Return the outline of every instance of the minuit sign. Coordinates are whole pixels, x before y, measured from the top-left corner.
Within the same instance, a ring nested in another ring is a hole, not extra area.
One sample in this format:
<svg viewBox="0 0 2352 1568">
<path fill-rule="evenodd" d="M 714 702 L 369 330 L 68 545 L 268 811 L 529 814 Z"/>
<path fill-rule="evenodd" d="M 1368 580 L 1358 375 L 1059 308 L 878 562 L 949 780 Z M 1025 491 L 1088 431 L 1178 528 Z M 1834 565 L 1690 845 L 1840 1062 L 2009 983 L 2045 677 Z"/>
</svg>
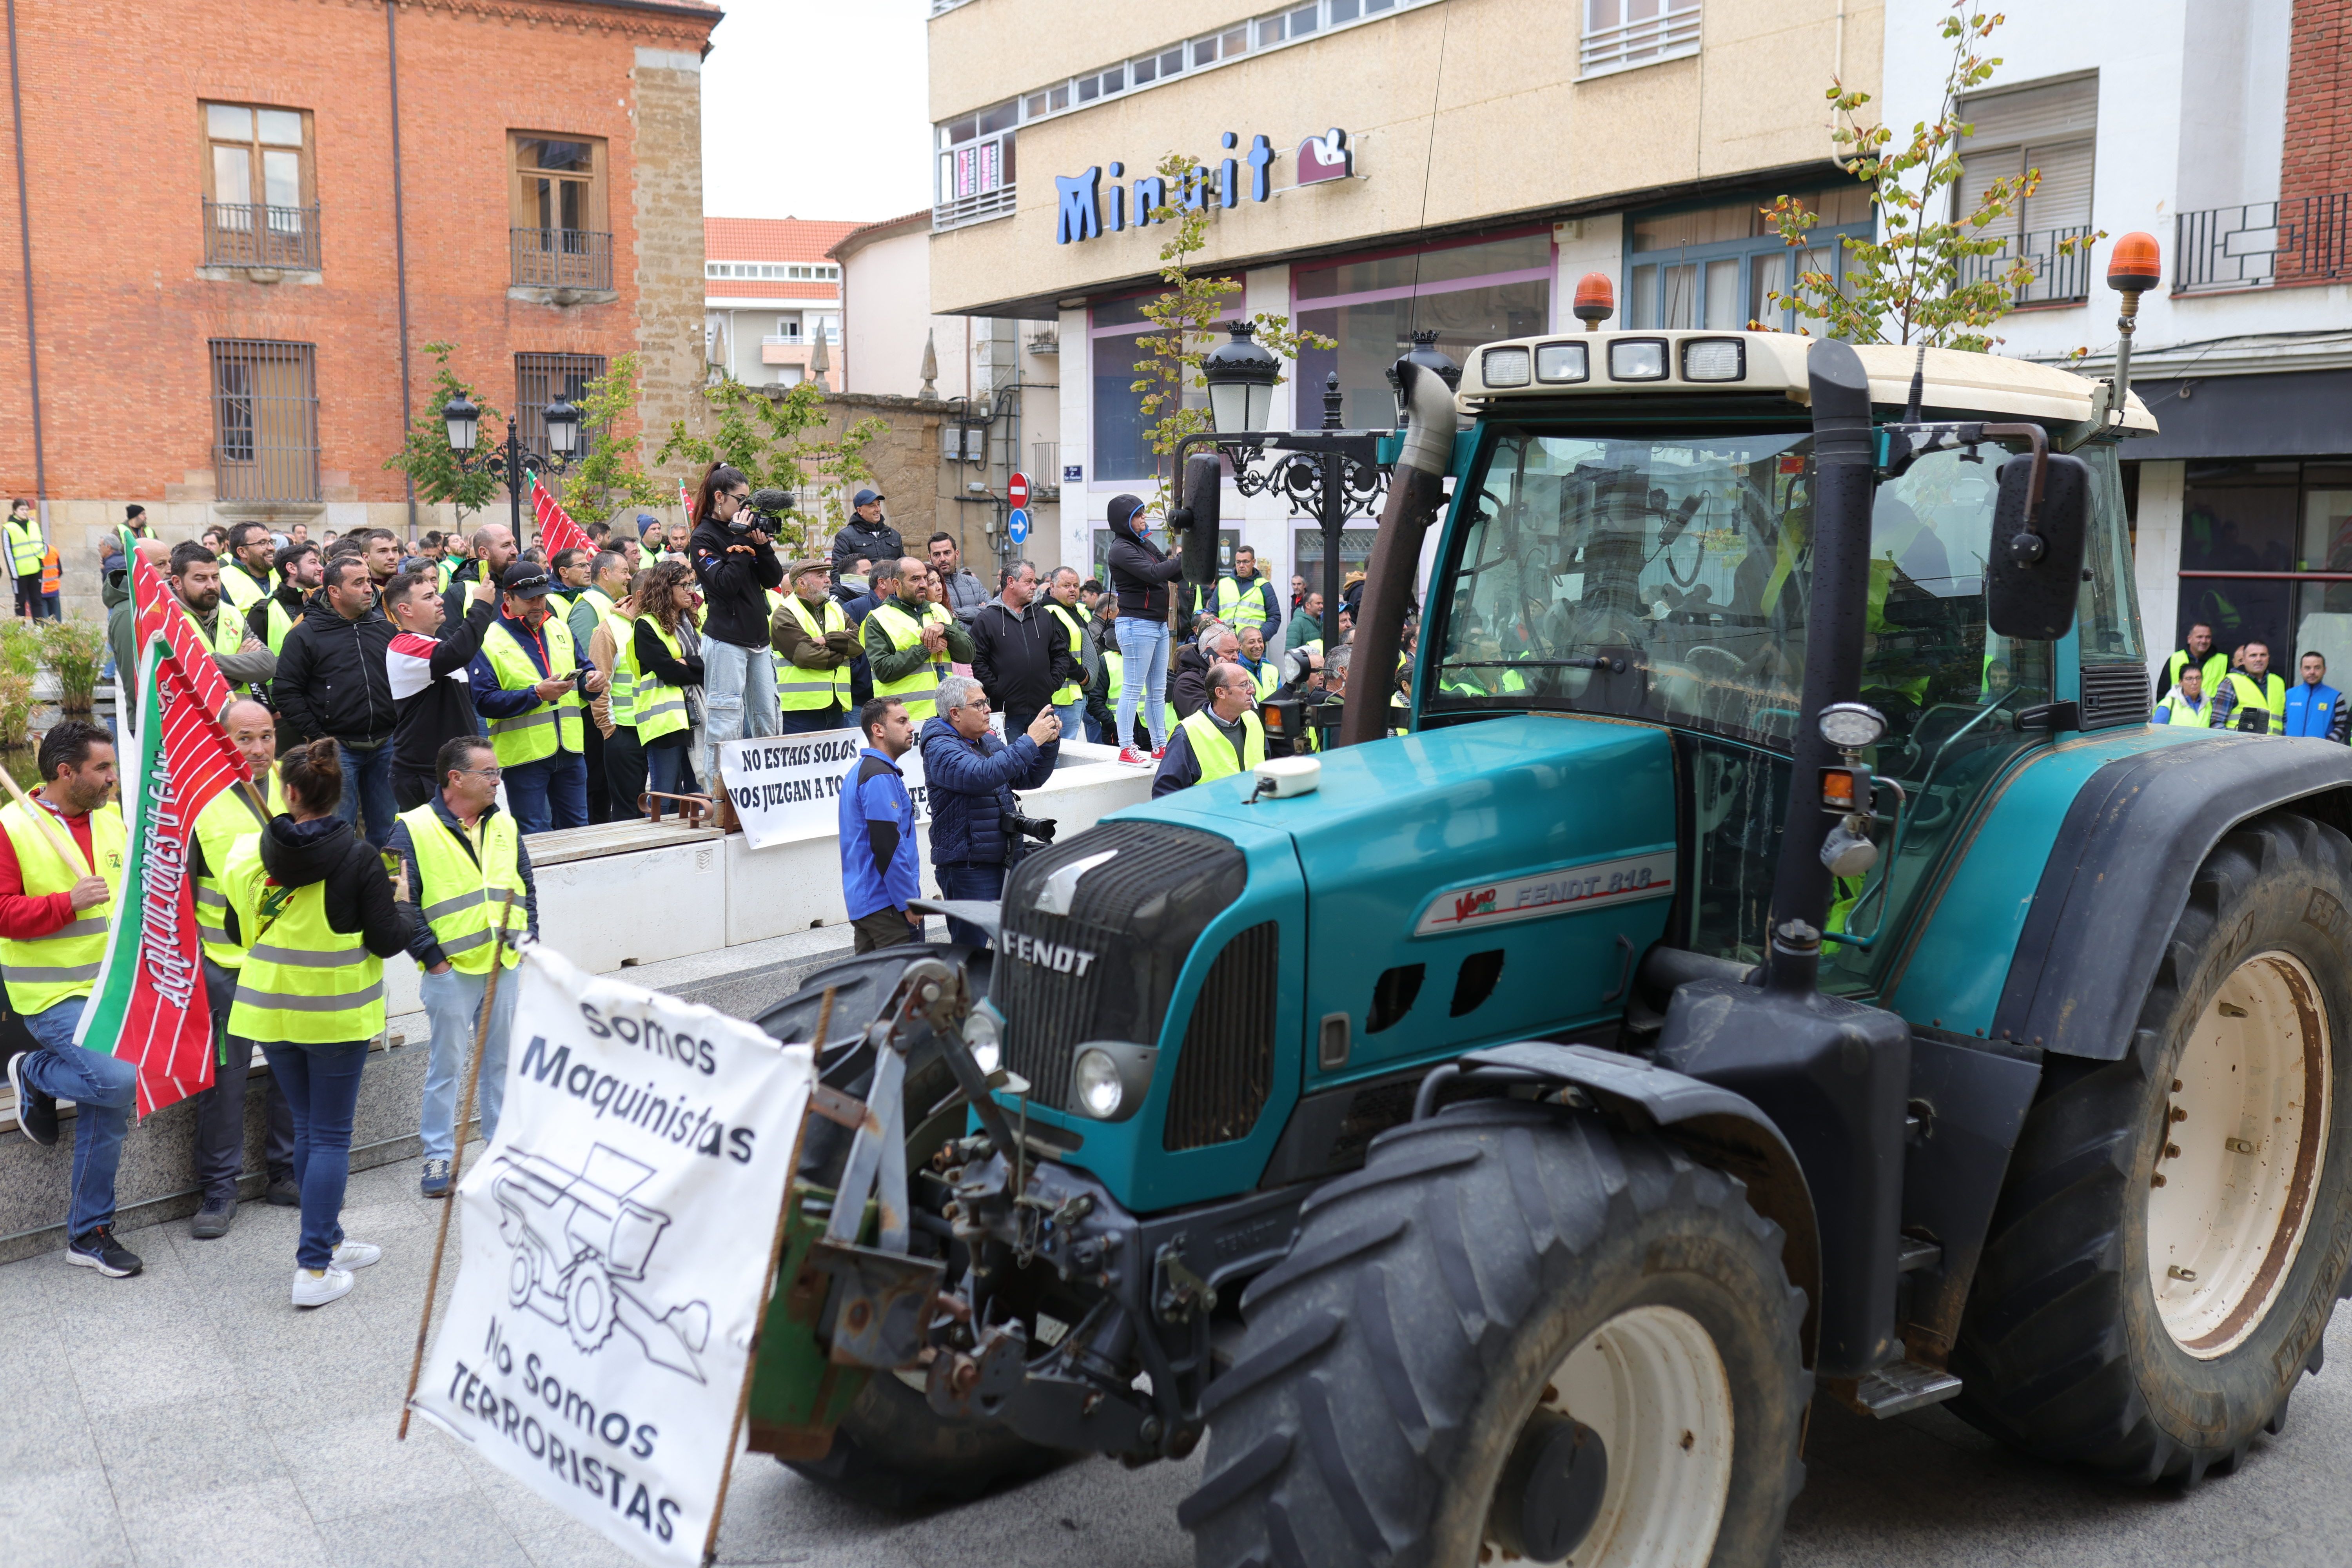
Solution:
<svg viewBox="0 0 2352 1568">
<path fill-rule="evenodd" d="M 1123 163 L 1113 162 L 1108 167 L 1109 182 L 1106 192 L 1103 166 L 1093 166 L 1078 176 L 1055 176 L 1058 201 L 1056 244 L 1067 244 L 1099 237 L 1105 233 L 1150 226 L 1152 211 L 1169 205 L 1166 180 L 1154 174 L 1132 181 L 1131 203 Z M 1213 200 L 1223 208 L 1236 207 L 1242 199 L 1243 165 L 1248 168 L 1248 199 L 1263 204 L 1272 196 L 1270 167 L 1278 155 L 1264 134 L 1257 134 L 1245 153 L 1224 158 L 1215 171 L 1202 163 L 1179 182 L 1178 205 L 1189 210 L 1202 210 Z M 1297 186 L 1345 179 L 1353 174 L 1353 154 L 1345 131 L 1333 127 L 1321 135 L 1307 137 L 1297 149 Z M 1239 145 L 1236 134 L 1227 131 L 1222 137 L 1222 147 L 1232 151 Z"/>
</svg>

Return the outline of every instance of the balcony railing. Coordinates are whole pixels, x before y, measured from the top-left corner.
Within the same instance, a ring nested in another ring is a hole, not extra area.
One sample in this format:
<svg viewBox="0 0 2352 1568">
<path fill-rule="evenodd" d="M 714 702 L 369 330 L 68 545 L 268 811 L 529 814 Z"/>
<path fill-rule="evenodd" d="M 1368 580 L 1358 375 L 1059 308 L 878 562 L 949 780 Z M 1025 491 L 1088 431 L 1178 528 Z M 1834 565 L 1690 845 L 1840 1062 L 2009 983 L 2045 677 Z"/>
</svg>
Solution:
<svg viewBox="0 0 2352 1568">
<path fill-rule="evenodd" d="M 938 153 L 933 226 L 936 232 L 1012 214 L 1015 209 L 1016 137 L 1009 129 Z"/>
<path fill-rule="evenodd" d="M 218 203 L 207 199 L 204 203 L 206 266 L 320 269 L 320 207 Z"/>
<path fill-rule="evenodd" d="M 2334 193 L 2289 200 L 2184 212 L 2176 218 L 2174 290 L 2184 293 L 2343 279 L 2352 276 L 2352 193 Z"/>
<path fill-rule="evenodd" d="M 2070 252 L 2062 252 L 2058 247 L 2066 240 L 2087 241 L 2094 231 L 2089 226 L 2072 226 L 2031 232 L 2009 237 L 1997 253 L 1962 259 L 1960 281 L 1968 284 L 2000 275 L 2022 258 L 2033 269 L 2033 278 L 2013 296 L 2013 306 L 2078 301 L 2087 299 L 2092 268 L 2089 244 L 2079 244 Z"/>
<path fill-rule="evenodd" d="M 607 290 L 612 289 L 612 236 L 607 232 L 558 228 L 518 227 L 510 229 L 512 285 L 519 287 L 559 288 Z"/>
</svg>

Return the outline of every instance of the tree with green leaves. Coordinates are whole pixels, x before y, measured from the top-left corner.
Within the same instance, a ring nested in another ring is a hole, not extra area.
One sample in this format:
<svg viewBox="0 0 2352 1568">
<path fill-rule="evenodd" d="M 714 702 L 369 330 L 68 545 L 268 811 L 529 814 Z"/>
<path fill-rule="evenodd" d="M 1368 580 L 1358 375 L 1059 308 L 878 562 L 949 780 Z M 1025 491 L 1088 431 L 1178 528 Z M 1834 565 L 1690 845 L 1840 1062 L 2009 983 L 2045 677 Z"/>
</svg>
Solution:
<svg viewBox="0 0 2352 1568">
<path fill-rule="evenodd" d="M 1772 293 L 1771 300 L 1841 340 L 1984 351 L 1999 341 L 1983 331 L 2010 310 L 2017 296 L 2038 275 L 2033 257 L 2011 252 L 2011 237 L 1987 232 L 2035 192 L 2042 177 L 2036 169 L 1987 182 L 1970 211 L 1947 219 L 1962 171 L 1958 145 L 1972 130 L 1960 117 L 1960 99 L 1989 81 L 2002 61 L 1985 53 L 1985 44 L 2004 16 L 1970 9 L 1969 0 L 1955 0 L 1938 32 L 1951 47 L 1937 117 L 1918 123 L 1901 145 L 1886 124 L 1865 125 L 1856 117 L 1872 98 L 1834 80 L 1825 94 L 1838 118 L 1832 139 L 1845 153 L 1843 168 L 1871 189 L 1878 217 L 1876 237 L 1842 238 L 1847 258 L 1842 280 L 1825 268 L 1801 271 L 1790 291 Z M 1791 247 L 1804 247 L 1820 216 L 1793 196 L 1782 195 L 1763 212 Z M 2074 256 L 2105 235 L 2097 231 L 2055 242 L 2053 257 Z"/>
<path fill-rule="evenodd" d="M 1206 392 L 1201 362 L 1221 339 L 1220 325 L 1226 297 L 1242 290 L 1241 281 L 1227 275 L 1194 273 L 1192 261 L 1204 247 L 1213 206 L 1210 171 L 1189 155 L 1172 153 L 1162 158 L 1157 171 L 1166 200 L 1138 216 L 1138 224 L 1173 225 L 1176 230 L 1160 245 L 1160 275 L 1168 290 L 1140 306 L 1140 311 L 1155 329 L 1140 336 L 1132 390 L 1143 394 L 1139 411 L 1150 423 L 1144 432 L 1158 463 L 1154 495 L 1146 510 L 1165 514 L 1174 479 L 1171 459 L 1182 437 L 1212 427 L 1205 402 L 1186 403 L 1187 392 Z M 1250 316 L 1257 342 L 1282 361 L 1295 362 L 1303 348 L 1333 349 L 1334 341 L 1311 332 L 1291 331 L 1287 316 L 1261 311 Z"/>
<path fill-rule="evenodd" d="M 580 398 L 581 426 L 591 437 L 585 457 L 563 477 L 562 498 L 567 510 L 580 521 L 605 517 L 622 507 L 651 507 L 666 500 L 662 488 L 646 473 L 639 459 L 642 433 L 623 437 L 616 430 L 635 413 L 639 358 L 633 353 L 613 362 L 604 374 L 588 383 Z"/>
<path fill-rule="evenodd" d="M 789 388 L 754 387 L 728 375 L 703 387 L 700 395 L 716 413 L 716 427 L 707 436 L 689 431 L 684 420 L 676 421 L 656 460 L 663 465 L 679 457 L 700 468 L 721 459 L 744 473 L 754 489 L 782 487 L 796 496 L 793 537 L 777 542 L 800 552 L 814 552 L 847 521 L 846 493 L 875 481 L 866 451 L 888 428 L 887 421 L 876 416 L 852 421 L 835 432 L 822 384 L 807 379 Z M 813 492 L 819 502 L 812 511 Z"/>
<path fill-rule="evenodd" d="M 418 498 L 432 503 L 451 503 L 457 510 L 458 530 L 464 531 L 466 513 L 487 506 L 501 489 L 499 479 L 483 469 L 463 470 L 450 447 L 442 408 L 461 393 L 479 407 L 481 426 L 485 431 L 502 416 L 454 372 L 449 363 L 457 346 L 447 342 L 430 342 L 423 346 L 437 363 L 433 387 L 424 406 L 414 412 L 402 449 L 383 465 L 388 469 L 405 473 L 413 482 Z"/>
</svg>

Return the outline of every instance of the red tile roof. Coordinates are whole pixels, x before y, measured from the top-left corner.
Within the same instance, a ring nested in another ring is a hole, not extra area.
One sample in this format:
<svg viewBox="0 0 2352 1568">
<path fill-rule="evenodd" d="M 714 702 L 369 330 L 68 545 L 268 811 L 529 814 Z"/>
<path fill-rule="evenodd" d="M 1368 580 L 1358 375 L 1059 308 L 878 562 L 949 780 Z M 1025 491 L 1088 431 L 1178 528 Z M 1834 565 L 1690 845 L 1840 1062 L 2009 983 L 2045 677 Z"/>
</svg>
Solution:
<svg viewBox="0 0 2352 1568">
<path fill-rule="evenodd" d="M 705 217 L 706 259 L 712 262 L 792 262 L 825 264 L 830 247 L 864 225 L 855 221 Z M 781 279 L 705 279 L 705 298 L 836 300 L 839 296 L 838 282 Z"/>
</svg>

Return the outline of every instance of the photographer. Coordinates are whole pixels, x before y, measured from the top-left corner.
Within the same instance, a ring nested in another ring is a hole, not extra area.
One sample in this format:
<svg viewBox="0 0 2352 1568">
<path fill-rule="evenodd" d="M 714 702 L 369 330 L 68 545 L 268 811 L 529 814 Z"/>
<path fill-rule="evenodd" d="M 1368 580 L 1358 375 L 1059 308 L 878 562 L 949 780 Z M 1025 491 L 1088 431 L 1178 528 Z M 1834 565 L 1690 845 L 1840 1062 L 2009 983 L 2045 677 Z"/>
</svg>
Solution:
<svg viewBox="0 0 2352 1568">
<path fill-rule="evenodd" d="M 1023 834 L 1050 843 L 1055 825 L 1023 817 L 1011 784 L 1035 768 L 1042 749 L 1058 741 L 1060 722 L 1050 708 L 1043 709 L 1009 744 L 990 729 L 990 705 L 977 679 L 952 675 L 939 684 L 937 714 L 923 724 L 919 740 L 932 816 L 929 831 L 932 867 L 942 899 L 1001 900 L 1006 870 Z M 951 917 L 947 924 L 950 940 L 976 947 L 986 944 L 985 932 Z"/>
<path fill-rule="evenodd" d="M 500 615 L 489 625 L 469 670 L 475 709 L 484 717 L 517 826 L 525 834 L 588 824 L 583 703 L 606 689 L 606 679 L 574 647 L 569 628 L 550 606 L 551 580 L 541 567 L 519 559 L 503 574 Z"/>
<path fill-rule="evenodd" d="M 777 521 L 772 511 L 746 507 L 751 499 L 749 482 L 741 471 L 716 462 L 705 475 L 693 508 L 695 526 L 689 541 L 689 561 L 704 598 L 704 620 L 700 628 L 707 744 L 710 761 L 698 772 L 714 784 L 719 775 L 715 762 L 720 744 L 750 735 L 774 735 L 780 731 L 780 712 L 770 649 L 769 591 L 782 588 L 785 572 L 770 542 Z M 759 500 L 767 508 L 790 504 L 782 491 L 762 491 Z"/>
</svg>

